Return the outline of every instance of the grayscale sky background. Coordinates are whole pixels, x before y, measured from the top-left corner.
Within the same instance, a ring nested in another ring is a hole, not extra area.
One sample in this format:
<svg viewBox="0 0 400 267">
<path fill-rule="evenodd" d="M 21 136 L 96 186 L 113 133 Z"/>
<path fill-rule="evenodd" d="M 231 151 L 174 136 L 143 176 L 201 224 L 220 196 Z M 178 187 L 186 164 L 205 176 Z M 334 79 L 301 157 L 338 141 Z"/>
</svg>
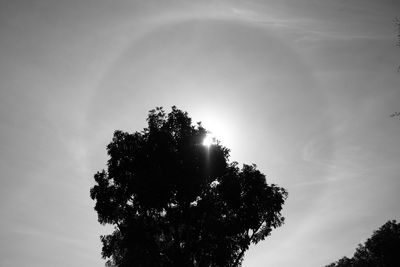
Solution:
<svg viewBox="0 0 400 267">
<path fill-rule="evenodd" d="M 389 116 L 396 111 L 400 111 L 400 48 L 396 46 L 395 16 L 400 16 L 400 0 L 372 0 L 320 1 L 314 0 L 270 1 L 266 0 L 232 1 L 59 1 L 5 0 L 0 4 L 0 266 L 25 267 L 92 267 L 103 266 L 99 236 L 110 230 L 100 226 L 89 195 L 94 173 L 106 166 L 106 145 L 110 142 L 114 130 L 138 131 L 145 127 L 148 111 L 156 106 L 177 106 L 214 133 L 231 151 L 231 159 L 243 163 L 255 163 L 267 176 L 269 182 L 285 187 L 290 193 L 284 209 L 286 224 L 246 253 L 243 267 L 321 267 L 345 255 L 351 256 L 358 243 L 363 242 L 381 225 L 390 219 L 400 219 L 400 121 Z"/>
</svg>

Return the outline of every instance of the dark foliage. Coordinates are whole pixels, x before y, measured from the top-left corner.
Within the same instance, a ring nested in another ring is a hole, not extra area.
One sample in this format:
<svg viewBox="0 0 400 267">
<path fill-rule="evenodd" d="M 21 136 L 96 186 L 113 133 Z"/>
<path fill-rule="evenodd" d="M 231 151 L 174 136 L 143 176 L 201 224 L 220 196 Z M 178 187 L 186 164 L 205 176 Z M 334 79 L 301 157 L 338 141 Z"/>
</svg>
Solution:
<svg viewBox="0 0 400 267">
<path fill-rule="evenodd" d="M 240 266 L 244 253 L 251 243 L 256 243 L 268 236 L 273 229 L 282 225 L 284 219 L 280 213 L 287 195 L 285 190 L 272 184 L 268 186 L 264 175 L 253 165 L 244 165 L 240 169 L 235 162 L 228 163 L 229 150 L 217 143 L 207 147 L 201 144 L 207 133 L 200 123 L 194 127 L 187 113 L 174 107 L 168 115 L 160 108 L 150 111 L 148 118 L 148 127 L 143 130 L 132 134 L 116 130 L 112 141 L 107 147 L 109 158 L 107 171 L 103 170 L 94 175 L 96 183 L 90 192 L 91 198 L 95 200 L 95 209 L 100 223 L 115 225 L 114 233 L 100 237 L 103 244 L 102 256 L 108 259 L 107 266 L 208 266 Z"/>
<path fill-rule="evenodd" d="M 386 223 L 377 230 L 373 234 L 363 245 L 360 243 L 354 255 L 351 259 L 345 257 L 336 262 L 326 266 L 327 267 L 396 267 L 400 266 L 400 223 L 398 224 L 393 220 Z"/>
</svg>

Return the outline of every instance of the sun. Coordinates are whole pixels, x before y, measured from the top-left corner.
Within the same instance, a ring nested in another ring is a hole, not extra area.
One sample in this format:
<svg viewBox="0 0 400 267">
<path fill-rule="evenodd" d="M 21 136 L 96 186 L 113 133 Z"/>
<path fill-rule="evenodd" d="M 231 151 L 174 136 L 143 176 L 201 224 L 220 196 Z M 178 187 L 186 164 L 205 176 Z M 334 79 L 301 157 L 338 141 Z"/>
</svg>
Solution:
<svg viewBox="0 0 400 267">
<path fill-rule="evenodd" d="M 209 134 L 207 134 L 204 139 L 202 144 L 208 148 L 215 142 L 215 138 L 213 137 Z"/>
<path fill-rule="evenodd" d="M 242 122 L 241 115 L 242 114 L 238 114 L 236 110 L 233 110 L 228 107 L 224 108 L 220 107 L 221 106 L 216 107 L 212 104 L 207 104 L 192 110 L 190 113 L 193 117 L 193 121 L 200 121 L 202 126 L 208 132 L 199 143 L 204 146 L 209 147 L 218 143 L 223 146 L 229 147 L 231 149 L 238 145 L 237 141 L 238 139 L 238 133 L 242 132 L 236 127 Z"/>
</svg>

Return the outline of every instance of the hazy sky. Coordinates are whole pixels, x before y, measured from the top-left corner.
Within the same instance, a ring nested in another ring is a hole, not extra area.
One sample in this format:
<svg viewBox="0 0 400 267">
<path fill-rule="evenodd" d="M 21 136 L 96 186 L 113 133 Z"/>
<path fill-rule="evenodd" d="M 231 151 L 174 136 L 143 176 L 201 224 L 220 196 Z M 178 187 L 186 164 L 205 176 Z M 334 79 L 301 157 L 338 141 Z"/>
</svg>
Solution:
<svg viewBox="0 0 400 267">
<path fill-rule="evenodd" d="M 145 119 L 149 110 L 157 106 L 169 107 L 174 105 L 189 112 L 194 121 L 200 121 L 231 149 L 231 159 L 243 163 L 255 163 L 267 176 L 268 182 L 285 187 L 290 193 L 284 209 L 286 224 L 246 253 L 243 267 L 321 267 L 345 255 L 351 256 L 358 243 L 363 242 L 381 225 L 390 219 L 400 219 L 400 121 L 389 116 L 400 109 L 400 48 L 396 46 L 396 28 L 393 21 L 400 13 L 400 1 L 384 0 L 202 1 L 62 1 L 0 1 L 0 266 L 81 267 L 103 266 L 99 236 L 109 230 L 99 225 L 89 194 L 94 172 L 106 167 L 106 146 L 110 141 L 114 130 L 139 131 L 146 125 Z"/>
</svg>

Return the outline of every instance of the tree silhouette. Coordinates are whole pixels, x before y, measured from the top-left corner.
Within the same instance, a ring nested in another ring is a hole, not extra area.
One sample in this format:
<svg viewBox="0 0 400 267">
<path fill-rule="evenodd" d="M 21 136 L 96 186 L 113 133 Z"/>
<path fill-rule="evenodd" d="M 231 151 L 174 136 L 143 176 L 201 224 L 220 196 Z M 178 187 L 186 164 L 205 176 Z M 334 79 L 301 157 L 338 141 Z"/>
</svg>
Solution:
<svg viewBox="0 0 400 267">
<path fill-rule="evenodd" d="M 217 142 L 207 146 L 201 145 L 208 132 L 200 124 L 194 127 L 187 113 L 172 106 L 172 111 L 167 115 L 161 107 L 151 110 L 147 119 L 149 126 L 142 131 L 131 134 L 120 131 L 115 131 L 112 141 L 107 147 L 109 157 L 107 169 L 96 173 L 94 177 L 96 183 L 89 193 L 94 201 L 100 224 L 114 224 L 114 233 L 100 237 L 103 244 L 102 257 L 108 259 L 107 266 L 208 266 L 240 266 L 245 252 L 251 243 L 257 243 L 269 235 L 273 228 L 281 226 L 284 220 L 280 213 L 287 195 L 285 190 L 273 184 L 268 185 L 264 175 L 253 165 L 244 165 L 241 169 L 236 162 L 228 163 L 229 150 Z"/>
<path fill-rule="evenodd" d="M 345 257 L 336 262 L 326 266 L 327 267 L 396 267 L 400 266 L 400 222 L 398 225 L 394 219 L 386 223 L 377 230 L 373 234 L 364 244 L 359 244 L 354 255 L 351 259 Z"/>
</svg>

